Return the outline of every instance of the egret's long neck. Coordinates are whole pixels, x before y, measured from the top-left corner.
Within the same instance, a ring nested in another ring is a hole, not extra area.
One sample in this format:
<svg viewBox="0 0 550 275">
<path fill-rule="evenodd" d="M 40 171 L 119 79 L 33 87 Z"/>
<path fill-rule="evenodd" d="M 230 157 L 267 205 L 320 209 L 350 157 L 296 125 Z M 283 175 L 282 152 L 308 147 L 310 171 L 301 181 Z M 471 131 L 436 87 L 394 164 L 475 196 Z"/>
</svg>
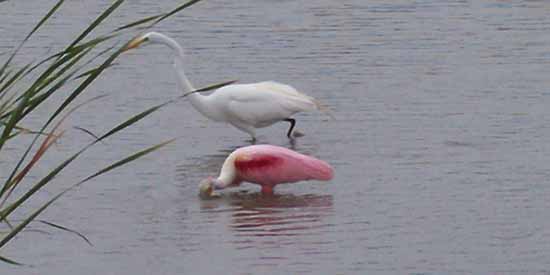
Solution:
<svg viewBox="0 0 550 275">
<path fill-rule="evenodd" d="M 183 51 L 180 47 L 179 49 L 175 51 L 175 54 L 174 65 L 178 78 L 180 84 L 184 90 L 184 93 L 190 92 L 194 90 L 196 90 L 195 89 L 190 82 L 185 73 L 184 68 L 184 55 Z M 199 95 L 198 93 L 194 93 L 189 96 Z"/>
<path fill-rule="evenodd" d="M 175 70 L 177 74 L 178 80 L 185 93 L 193 91 L 195 89 L 187 77 L 185 73 L 184 66 L 184 50 L 176 41 L 171 38 L 166 36 L 162 36 L 164 44 L 165 44 L 173 50 L 175 54 L 174 63 Z M 210 112 L 208 111 L 207 96 L 204 96 L 199 93 L 193 93 L 188 96 L 192 106 L 204 115 L 208 117 Z"/>
</svg>

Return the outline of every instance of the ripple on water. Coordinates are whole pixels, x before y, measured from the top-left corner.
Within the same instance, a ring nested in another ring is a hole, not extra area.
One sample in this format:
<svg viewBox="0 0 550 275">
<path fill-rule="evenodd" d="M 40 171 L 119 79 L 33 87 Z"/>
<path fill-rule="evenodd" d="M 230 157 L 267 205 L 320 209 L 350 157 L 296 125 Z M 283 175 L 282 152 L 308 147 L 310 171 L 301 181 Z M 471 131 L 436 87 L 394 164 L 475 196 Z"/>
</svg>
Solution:
<svg viewBox="0 0 550 275">
<path fill-rule="evenodd" d="M 324 227 L 323 217 L 331 214 L 332 210 L 332 195 L 315 195 L 311 194 L 301 195 L 294 195 L 288 194 L 280 195 L 276 195 L 269 197 L 263 196 L 259 193 L 236 192 L 228 195 L 221 199 L 228 204 L 217 208 L 210 205 L 202 207 L 204 212 L 227 212 L 231 213 L 231 221 L 229 226 L 236 236 L 243 237 L 286 236 L 297 236 L 305 234 L 312 234 L 312 229 Z M 237 244 L 241 240 L 236 240 Z"/>
<path fill-rule="evenodd" d="M 203 217 L 215 215 L 220 227 L 219 220 L 225 221 L 222 230 L 231 232 L 230 236 L 223 238 L 225 245 L 229 246 L 238 251 L 235 261 L 254 269 L 263 266 L 279 265 L 282 261 L 298 268 L 315 264 L 315 261 L 308 261 L 303 258 L 334 257 L 334 244 L 333 240 L 318 237 L 323 233 L 323 229 L 331 226 L 329 222 L 330 218 L 333 214 L 333 195 L 304 194 L 300 195 L 282 194 L 266 197 L 257 192 L 253 193 L 238 191 L 231 193 L 225 193 L 220 199 L 202 201 L 200 211 Z M 300 255 L 304 256 L 294 259 L 288 255 Z M 210 219 L 206 218 L 203 222 L 208 223 Z M 284 253 L 287 249 L 290 253 Z"/>
</svg>

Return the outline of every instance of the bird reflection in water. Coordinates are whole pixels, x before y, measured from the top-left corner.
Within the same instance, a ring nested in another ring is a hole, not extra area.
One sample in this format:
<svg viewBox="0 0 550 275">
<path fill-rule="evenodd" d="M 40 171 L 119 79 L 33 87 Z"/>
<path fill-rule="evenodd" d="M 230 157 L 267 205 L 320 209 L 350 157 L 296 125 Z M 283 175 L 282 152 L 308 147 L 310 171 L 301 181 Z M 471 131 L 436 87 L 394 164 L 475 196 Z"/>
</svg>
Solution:
<svg viewBox="0 0 550 275">
<path fill-rule="evenodd" d="M 239 236 L 292 236 L 311 233 L 313 229 L 326 226 L 326 222 L 322 222 L 322 218 L 332 214 L 333 206 L 333 195 L 302 194 L 297 195 L 284 193 L 267 196 L 262 195 L 257 188 L 251 188 L 247 183 L 244 190 L 238 188 L 229 192 L 225 192 L 218 198 L 210 200 L 200 200 L 200 211 L 204 213 L 216 213 L 224 215 L 230 212 L 231 220 L 229 227 Z M 247 145 L 228 147 L 210 155 L 205 155 L 195 158 L 187 159 L 185 163 L 177 167 L 177 179 L 182 182 L 182 191 L 186 196 L 190 193 L 197 194 L 197 183 L 206 176 L 217 174 L 228 155 L 236 149 Z M 295 149 L 296 143 L 290 141 L 285 147 Z M 307 151 L 315 151 L 314 148 L 301 148 Z M 216 215 L 218 221 L 220 216 Z"/>
<path fill-rule="evenodd" d="M 326 216 L 331 214 L 333 209 L 333 199 L 332 195 L 318 195 L 310 194 L 300 195 L 284 194 L 269 196 L 264 196 L 257 192 L 251 193 L 243 191 L 225 195 L 218 199 L 212 200 L 201 201 L 201 210 L 204 212 L 222 212 L 231 211 L 232 220 L 230 226 L 233 231 L 240 237 L 253 236 L 257 237 L 270 236 L 293 236 L 312 233 L 310 231 L 327 225 L 321 220 Z"/>
</svg>

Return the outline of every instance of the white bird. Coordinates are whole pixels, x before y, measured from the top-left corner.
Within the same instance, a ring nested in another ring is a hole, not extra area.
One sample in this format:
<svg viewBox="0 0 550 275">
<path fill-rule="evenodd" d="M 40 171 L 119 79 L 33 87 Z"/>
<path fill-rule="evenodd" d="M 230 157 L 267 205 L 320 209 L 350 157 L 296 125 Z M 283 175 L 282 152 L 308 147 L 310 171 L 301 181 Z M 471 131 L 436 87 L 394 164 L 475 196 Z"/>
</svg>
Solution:
<svg viewBox="0 0 550 275">
<path fill-rule="evenodd" d="M 291 86 L 272 81 L 266 81 L 250 84 L 233 84 L 222 87 L 208 95 L 193 93 L 188 96 L 193 107 L 203 115 L 214 121 L 229 123 L 238 129 L 247 133 L 255 140 L 256 136 L 255 129 L 269 126 L 280 121 L 288 121 L 290 125 L 287 135 L 290 139 L 296 120 L 290 116 L 301 111 L 326 110 L 316 99 L 299 92 Z M 174 66 L 178 76 L 179 81 L 185 92 L 190 92 L 195 90 L 184 72 L 184 50 L 175 40 L 163 34 L 155 32 L 150 32 L 133 39 L 124 50 L 136 48 L 145 42 L 162 44 L 167 46 L 173 50 L 175 54 Z"/>
</svg>

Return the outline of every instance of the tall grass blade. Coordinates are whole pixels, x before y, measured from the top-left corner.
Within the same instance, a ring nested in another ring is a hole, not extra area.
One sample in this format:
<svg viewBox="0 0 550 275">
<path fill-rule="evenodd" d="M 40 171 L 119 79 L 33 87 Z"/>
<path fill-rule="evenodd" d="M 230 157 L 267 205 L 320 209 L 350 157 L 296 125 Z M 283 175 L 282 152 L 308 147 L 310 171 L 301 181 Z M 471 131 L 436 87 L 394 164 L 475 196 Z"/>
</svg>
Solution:
<svg viewBox="0 0 550 275">
<path fill-rule="evenodd" d="M 108 67 L 113 60 L 120 54 L 121 50 L 111 56 L 107 61 L 103 63 L 95 73 L 91 75 L 79 86 L 77 88 L 63 103 L 42 127 L 39 132 L 43 132 L 61 111 L 65 109 L 71 101 L 87 87 L 104 69 Z M 64 57 L 46 70 L 32 86 L 28 91 L 22 95 L 28 97 L 29 91 L 31 91 L 41 82 L 39 81 L 55 70 L 55 64 L 61 64 L 70 60 L 71 55 L 75 55 L 80 52 L 88 49 L 83 47 L 81 48 L 73 49 L 69 50 L 71 54 L 67 59 Z M 3 188 L 0 192 L 0 197 L 4 194 L 6 185 L 11 182 L 15 174 L 19 169 L 23 162 L 38 139 L 38 134 L 33 140 L 18 162 L 16 166 L 12 171 Z M 92 47 L 106 40 L 99 38 L 101 39 L 95 39 L 86 44 L 88 47 Z M 5 142 L 10 136 L 8 134 L 4 140 L 0 136 L 0 142 Z M 114 37 L 114 35 L 106 36 L 109 38 Z"/>
<path fill-rule="evenodd" d="M 0 249 L 28 226 L 33 221 L 38 221 L 55 228 L 76 234 L 92 245 L 85 236 L 72 229 L 50 222 L 37 220 L 38 216 L 65 193 L 90 180 L 136 160 L 174 141 L 174 138 L 132 154 L 103 168 L 57 194 L 32 212 L 28 213 L 23 221 L 13 226 L 7 220 L 14 211 L 24 204 L 40 190 L 54 179 L 92 146 L 133 125 L 174 100 L 151 107 L 121 122 L 99 137 L 84 128 L 77 128 L 92 135 L 95 139 L 86 144 L 45 174 L 26 189 L 14 191 L 54 143 L 64 132 L 58 130 L 65 119 L 82 104 L 67 111 L 76 99 L 108 68 L 113 65 L 117 57 L 121 54 L 128 43 L 119 49 L 111 47 L 90 59 L 88 54 L 100 44 L 122 34 L 121 31 L 147 24 L 154 25 L 201 0 L 190 0 L 169 12 L 151 16 L 132 22 L 117 28 L 107 35 L 99 36 L 88 41 L 85 41 L 89 35 L 121 6 L 125 0 L 112 0 L 112 4 L 93 21 L 64 49 L 36 63 L 32 63 L 20 68 L 14 69 L 11 64 L 26 42 L 58 11 L 65 1 L 57 0 L 55 4 L 41 19 L 17 46 L 0 67 L 0 152 L 9 139 L 21 133 L 30 131 L 17 125 L 54 93 L 62 89 L 70 80 L 78 80 L 76 87 L 65 96 L 61 104 L 49 116 L 39 131 L 33 131 L 35 135 L 31 143 L 19 159 L 16 165 L 0 190 L 0 222 L 5 221 L 11 228 L 7 235 L 0 236 Z M 227 82 L 193 91 L 198 92 L 206 91 L 227 85 L 234 82 Z M 99 66 L 88 68 L 92 61 L 105 54 L 110 54 L 103 58 Z M 0 263 L 21 264 L 8 258 L 0 256 Z M 23 83 L 28 86 L 15 93 L 11 91 L 20 87 L 19 83 Z M 30 73 L 38 69 L 42 70 L 35 75 Z M 32 74 L 32 79 L 26 80 Z"/>
<path fill-rule="evenodd" d="M 10 175 L 10 179 L 4 184 L 0 192 L 3 198 L 3 199 L 0 203 L 0 210 L 2 208 L 11 194 L 19 183 L 24 177 L 41 158 L 50 147 L 62 134 L 55 135 L 52 131 L 46 138 L 40 147 L 34 155 L 29 163 L 14 177 L 16 171 L 14 169 L 13 174 Z M 8 192 L 6 195 L 6 190 Z"/>
<path fill-rule="evenodd" d="M 26 76 L 29 73 L 33 71 L 39 67 L 52 60 L 72 53 L 75 51 L 81 51 L 87 48 L 95 47 L 96 46 L 117 36 L 117 34 L 113 34 L 115 35 L 107 35 L 99 37 L 78 45 L 74 46 L 73 48 L 64 50 L 60 52 L 54 54 L 44 59 L 37 63 L 28 70 L 22 77 Z"/>
<path fill-rule="evenodd" d="M 0 84 L 4 82 L 11 73 L 13 71 L 7 71 L 0 79 Z"/>
<path fill-rule="evenodd" d="M 165 14 L 159 14 L 161 15 L 156 15 L 152 16 L 142 19 L 138 20 L 122 26 L 112 31 L 114 32 L 118 32 L 122 30 L 138 26 L 149 22 L 159 18 L 163 16 Z"/>
<path fill-rule="evenodd" d="M 99 137 L 89 130 L 86 129 L 82 127 L 76 126 L 73 127 L 73 128 L 81 131 L 89 135 L 94 138 L 94 139 L 99 140 Z"/>
<path fill-rule="evenodd" d="M 99 137 L 98 141 L 101 141 L 121 130 L 137 122 L 142 119 L 161 108 L 162 107 L 173 101 L 170 101 L 165 103 L 157 105 L 146 110 L 132 117 L 119 125 L 100 137 Z"/>
<path fill-rule="evenodd" d="M 2 75 L 14 57 L 18 52 L 24 44 L 57 10 L 63 4 L 64 0 L 59 0 L 49 11 L 23 40 L 18 46 L 12 54 L 0 69 L 0 75 Z M 2 134 L 2 136 L 0 139 L 0 150 L 9 136 L 10 136 L 12 128 L 10 130 L 9 126 L 15 126 L 10 123 L 15 123 L 20 120 L 20 113 L 24 107 L 25 103 L 29 100 L 29 96 L 27 95 L 22 98 L 23 99 L 21 103 L 14 113 L 12 113 L 10 121 Z"/>
<path fill-rule="evenodd" d="M 30 66 L 30 64 L 28 64 L 22 68 L 18 71 L 0 87 L 0 100 L 2 100 L 7 92 L 8 88 L 12 86 L 23 74 Z M 4 75 L 6 76 L 10 75 L 8 74 Z"/>
<path fill-rule="evenodd" d="M 20 43 L 1 68 L 0 69 L 0 76 L 3 75 L 3 74 L 13 59 L 22 47 L 35 32 L 54 14 L 64 2 L 64 0 L 59 0 L 48 12 L 39 22 L 25 38 Z"/>
<path fill-rule="evenodd" d="M 164 20 L 169 17 L 179 12 L 184 9 L 189 7 L 202 0 L 191 0 L 176 8 L 162 16 L 155 21 L 154 22 L 151 26 L 153 26 Z"/>
<path fill-rule="evenodd" d="M 107 35 L 98 37 L 86 42 L 77 45 L 67 49 L 61 52 L 56 54 L 55 56 L 62 56 L 66 54 L 69 54 L 75 51 L 77 51 L 78 52 L 88 48 L 92 48 L 100 44 L 113 38 L 118 36 L 118 34 L 110 34 L 112 35 Z"/>
<path fill-rule="evenodd" d="M 67 48 L 67 50 L 71 49 L 81 41 L 91 32 L 104 20 L 121 5 L 124 1 L 125 0 L 117 0 L 107 9 L 102 13 L 79 35 Z"/>
<path fill-rule="evenodd" d="M 90 69 L 76 76 L 75 79 L 80 79 L 86 77 L 87 77 L 98 72 L 98 71 L 106 69 L 115 65 L 114 63 L 108 65 L 104 68 L 98 67 Z"/>
<path fill-rule="evenodd" d="M 108 172 L 116 168 L 138 159 L 144 156 L 165 146 L 175 141 L 176 139 L 174 138 L 158 144 L 150 147 L 146 149 L 131 155 L 121 160 L 116 162 L 86 178 L 80 183 L 80 184 L 91 179 L 100 175 Z"/>
<path fill-rule="evenodd" d="M 69 115 L 83 106 L 106 96 L 102 95 L 90 99 L 72 108 L 53 128 L 41 145 L 28 164 L 20 171 L 15 175 L 23 161 L 26 155 L 29 151 L 31 147 L 28 148 L 24 155 L 19 161 L 16 167 L 12 172 L 0 191 L 0 198 L 5 197 L 0 203 L 0 209 L 1 209 L 17 185 L 25 176 L 40 159 L 45 153 L 49 148 L 62 134 L 55 134 L 55 131 L 60 127 L 63 122 Z M 9 192 L 6 196 L 5 193 L 9 188 Z M 33 141 L 34 143 L 37 139 L 38 135 Z"/>
<path fill-rule="evenodd" d="M 14 127 L 18 132 L 19 130 L 18 135 L 19 133 L 32 134 L 47 135 L 47 133 L 31 130 L 31 129 L 15 125 L 17 126 Z M 7 125 L 7 123 L 3 121 L 0 120 L 0 125 L 4 125 L 3 126 Z"/>
<path fill-rule="evenodd" d="M 155 145 L 144 150 L 140 151 L 112 164 L 96 173 L 73 185 L 59 193 L 34 212 L 28 217 L 19 224 L 4 237 L 0 241 L 0 248 L 2 247 L 12 239 L 32 221 L 54 202 L 59 199 L 62 195 L 88 181 L 96 177 L 130 162 L 146 155 L 161 148 L 162 147 L 174 141 L 174 139 L 172 139 L 156 145 Z M 5 217 L 10 213 L 2 216 Z M 10 206 L 9 209 L 13 207 Z"/>
<path fill-rule="evenodd" d="M 4 207 L 0 213 L 0 222 L 5 220 L 8 216 L 24 202 L 28 199 L 35 193 L 48 183 L 60 172 L 70 163 L 80 155 L 84 151 L 80 151 L 63 162 L 37 183 L 34 185 L 24 194 L 17 200 L 13 203 L 5 208 Z M 11 183 L 11 182 L 6 184 L 7 188 L 12 188 L 9 190 L 14 190 L 15 187 L 18 181 Z M 10 196 L 6 195 L 4 201 L 1 203 L 5 203 L 7 198 Z"/>
<path fill-rule="evenodd" d="M 39 131 L 44 131 L 51 122 L 73 101 L 77 96 L 83 92 L 85 88 L 93 82 L 99 75 L 106 68 L 121 54 L 122 50 L 127 45 L 125 45 L 122 47 L 99 66 L 97 71 L 96 71 L 89 76 L 76 88 L 74 92 L 69 95 L 64 101 L 60 107 L 52 114 L 46 123 L 42 127 Z M 10 176 L 7 180 L 5 185 L 12 181 L 15 174 L 26 158 L 31 149 L 37 141 L 38 137 L 37 135 L 28 147 L 12 172 Z M 5 190 L 3 189 L 0 193 L 0 197 L 4 194 Z M 3 219 L 2 214 L 0 216 L 0 223 Z"/>
<path fill-rule="evenodd" d="M 118 50 L 103 62 L 98 68 L 85 78 L 85 80 L 68 96 L 58 108 L 50 117 L 46 123 L 45 126 L 49 125 L 68 105 L 88 87 L 102 72 L 112 64 L 115 59 L 119 56 L 126 45 L 125 45 Z"/>
<path fill-rule="evenodd" d="M 55 228 L 68 232 L 72 233 L 78 236 L 91 246 L 93 246 L 93 245 L 87 237 L 81 233 L 75 230 L 53 223 L 43 220 L 37 220 L 40 222 Z"/>
<path fill-rule="evenodd" d="M 186 93 L 179 98 L 182 98 L 195 93 L 204 92 L 217 89 L 237 82 L 239 80 L 230 80 L 232 81 L 228 81 L 217 84 L 211 85 L 208 86 L 203 88 L 197 89 L 193 91 Z"/>
<path fill-rule="evenodd" d="M 60 90 L 80 69 L 77 69 L 67 74 L 64 73 L 71 68 L 76 64 L 86 55 L 90 52 L 91 48 L 90 48 L 76 56 L 72 61 L 65 66 L 60 69 L 56 74 L 43 83 L 41 87 L 38 87 L 36 92 L 38 92 L 51 83 L 59 78 L 61 75 L 66 75 L 56 83 L 45 92 L 37 97 L 35 97 L 29 102 L 28 106 L 23 114 L 23 117 L 27 115 L 31 112 L 55 92 Z"/>
<path fill-rule="evenodd" d="M 88 149 L 92 146 L 99 142 L 133 124 L 144 118 L 168 103 L 173 102 L 171 101 L 155 106 L 144 111 L 121 123 L 96 140 L 86 146 L 69 158 L 63 162 L 59 165 L 47 175 L 34 185 L 24 194 L 20 198 L 4 209 L 0 212 L 0 222 L 5 220 L 12 212 L 35 193 L 52 180 L 59 173 L 68 165 Z"/>
<path fill-rule="evenodd" d="M 52 64 L 43 72 L 41 74 L 23 94 L 18 97 L 15 101 L 19 101 L 29 93 L 33 96 L 61 76 L 68 70 L 73 66 L 83 57 L 91 51 L 93 45 L 90 45 L 90 48 L 80 48 L 76 50 L 72 51 L 68 54 L 57 60 Z M 7 114 L 5 114 L 0 118 L 4 118 Z M 64 82 L 57 86 L 61 87 Z M 68 62 L 68 65 L 63 66 L 63 65 Z M 55 76 L 50 77 L 53 73 L 54 75 Z M 56 75 L 54 73 L 57 69 Z M 26 115 L 29 111 L 24 114 Z"/>
<path fill-rule="evenodd" d="M 220 88 L 224 86 L 226 86 L 238 82 L 238 80 L 231 80 L 229 81 L 228 81 L 217 84 L 210 85 L 203 88 L 201 88 L 195 91 L 196 92 L 203 92 L 212 90 Z"/>
<path fill-rule="evenodd" d="M 41 213 L 50 205 L 55 201 L 63 194 L 66 192 L 63 192 L 57 195 L 35 211 L 28 217 L 25 219 L 10 231 L 4 238 L 0 239 L 0 248 L 2 247 L 12 239 L 21 231 Z"/>
<path fill-rule="evenodd" d="M 14 129 L 17 123 L 21 118 L 21 114 L 22 114 L 24 108 L 25 108 L 30 97 L 30 95 L 26 95 L 23 99 L 18 105 L 16 109 L 11 113 L 10 118 L 7 125 L 5 126 L 1 136 L 0 137 L 0 150 L 9 138 L 13 129 Z"/>
<path fill-rule="evenodd" d="M 17 265 L 23 265 L 20 263 L 5 257 L 1 256 L 0 257 L 0 261 L 10 264 Z"/>
<path fill-rule="evenodd" d="M 61 0 L 57 2 L 48 12 L 39 22 L 25 38 L 23 41 L 27 41 L 46 21 L 60 8 L 64 1 L 65 0 Z"/>
<path fill-rule="evenodd" d="M 48 77 L 44 75 L 40 77 L 45 79 L 40 83 L 31 87 L 15 101 L 18 101 L 25 97 L 31 96 L 32 98 L 26 104 L 25 110 L 20 117 L 23 118 L 32 111 L 52 94 L 60 89 L 75 74 L 80 70 L 78 69 L 68 74 L 59 81 L 49 89 L 45 93 L 34 96 L 35 94 L 39 92 L 57 79 L 63 75 L 92 49 L 88 49 L 75 57 L 67 58 L 72 61 L 65 66 L 60 68 L 54 76 Z M 3 114 L 0 118 L 1 119 L 9 115 L 12 111 Z M 48 71 L 51 73 L 57 68 Z"/>
</svg>

